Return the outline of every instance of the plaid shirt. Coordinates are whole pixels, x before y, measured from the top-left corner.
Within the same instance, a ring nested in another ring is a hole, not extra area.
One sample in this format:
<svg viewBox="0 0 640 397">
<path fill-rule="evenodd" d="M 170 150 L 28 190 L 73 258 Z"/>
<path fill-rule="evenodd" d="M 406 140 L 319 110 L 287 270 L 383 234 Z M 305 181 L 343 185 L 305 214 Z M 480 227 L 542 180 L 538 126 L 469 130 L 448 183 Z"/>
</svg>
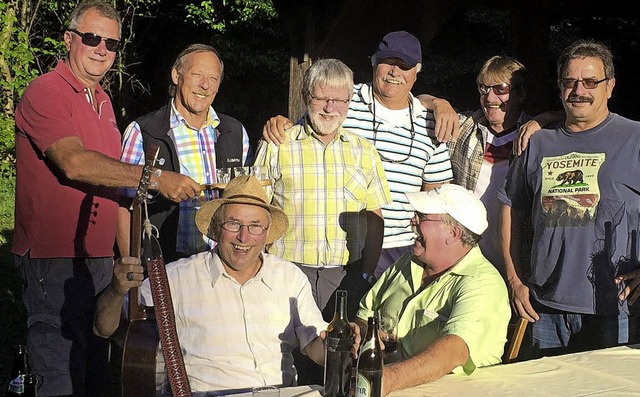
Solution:
<svg viewBox="0 0 640 397">
<path fill-rule="evenodd" d="M 471 113 L 459 114 L 460 130 L 459 138 L 454 142 L 449 142 L 448 145 L 454 178 L 453 183 L 460 185 L 474 192 L 483 161 L 487 140 L 488 128 L 482 123 L 487 120 L 481 109 Z M 528 121 L 531 117 L 522 112 L 517 123 L 517 128 Z"/>
<path fill-rule="evenodd" d="M 286 234 L 272 245 L 268 251 L 296 263 L 321 266 L 342 266 L 360 259 L 367 236 L 366 211 L 375 210 L 392 201 L 386 178 L 378 152 L 371 143 L 343 128 L 339 129 L 334 139 L 326 146 L 320 141 L 306 122 L 295 126 L 286 132 L 285 143 L 278 146 L 261 141 L 258 148 L 255 165 L 268 165 L 270 176 L 274 181 L 273 203 L 282 208 L 289 218 L 290 226 Z"/>
<path fill-rule="evenodd" d="M 216 168 L 215 149 L 218 133 L 216 128 L 221 122 L 216 112 L 210 106 L 206 121 L 199 130 L 192 129 L 176 109 L 172 99 L 170 121 L 171 131 L 169 135 L 174 143 L 180 166 L 180 173 L 189 176 L 199 184 L 211 184 L 216 183 Z M 218 192 L 214 190 L 205 190 L 200 196 L 180 202 L 176 251 L 189 255 L 212 248 L 214 243 L 200 233 L 195 224 L 195 214 L 204 202 L 217 198 Z M 125 132 L 122 147 L 121 161 L 133 164 L 144 165 L 145 159 L 141 132 L 138 123 L 134 121 L 127 128 Z M 243 126 L 243 154 L 242 163 L 247 164 L 252 155 L 247 134 Z M 133 197 L 136 189 L 127 189 L 124 193 L 127 197 Z"/>
</svg>

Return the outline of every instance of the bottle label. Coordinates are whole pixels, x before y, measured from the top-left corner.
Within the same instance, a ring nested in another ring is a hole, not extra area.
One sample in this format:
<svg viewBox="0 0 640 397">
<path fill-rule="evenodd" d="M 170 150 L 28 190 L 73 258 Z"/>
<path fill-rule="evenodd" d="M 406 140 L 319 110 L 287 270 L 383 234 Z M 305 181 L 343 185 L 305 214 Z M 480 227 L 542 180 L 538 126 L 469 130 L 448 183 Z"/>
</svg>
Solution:
<svg viewBox="0 0 640 397">
<path fill-rule="evenodd" d="M 356 382 L 356 388 L 355 397 L 371 397 L 371 384 L 368 378 L 362 373 L 358 372 Z"/>
<path fill-rule="evenodd" d="M 358 369 L 357 374 L 355 394 L 356 397 L 381 397 L 382 379 L 382 370 L 372 370 Z"/>
<path fill-rule="evenodd" d="M 354 338 L 344 338 L 326 337 L 326 345 L 327 351 L 332 352 L 348 352 L 352 349 L 354 342 Z"/>
<path fill-rule="evenodd" d="M 8 391 L 11 392 L 18 394 L 23 394 L 24 392 L 24 375 L 19 375 L 14 379 L 12 379 L 9 383 Z"/>
</svg>

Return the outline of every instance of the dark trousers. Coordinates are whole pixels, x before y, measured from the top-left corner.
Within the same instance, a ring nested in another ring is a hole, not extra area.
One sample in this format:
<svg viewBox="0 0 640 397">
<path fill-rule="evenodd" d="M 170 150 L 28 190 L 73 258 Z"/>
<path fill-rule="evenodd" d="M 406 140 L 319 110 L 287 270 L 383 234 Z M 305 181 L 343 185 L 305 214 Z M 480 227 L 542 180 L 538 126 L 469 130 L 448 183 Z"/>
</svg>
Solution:
<svg viewBox="0 0 640 397">
<path fill-rule="evenodd" d="M 14 255 L 14 260 L 23 278 L 23 300 L 27 313 L 29 360 L 32 371 L 40 377 L 39 397 L 64 395 L 83 396 L 100 395 L 107 370 L 108 356 L 108 340 L 97 337 L 93 332 L 93 322 L 97 296 L 111 281 L 113 270 L 113 258 L 30 258 L 28 253 L 23 256 Z"/>
</svg>

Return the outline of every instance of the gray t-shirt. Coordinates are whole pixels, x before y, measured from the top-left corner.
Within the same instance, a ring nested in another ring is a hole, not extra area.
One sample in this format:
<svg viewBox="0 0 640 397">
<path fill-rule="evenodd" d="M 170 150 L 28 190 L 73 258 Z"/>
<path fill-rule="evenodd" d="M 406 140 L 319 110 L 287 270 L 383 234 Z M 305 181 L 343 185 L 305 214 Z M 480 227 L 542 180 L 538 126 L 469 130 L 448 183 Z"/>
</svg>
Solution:
<svg viewBox="0 0 640 397">
<path fill-rule="evenodd" d="M 640 124 L 611 113 L 599 126 L 583 132 L 571 133 L 559 125 L 556 129 L 543 129 L 533 136 L 525 153 L 513 162 L 498 196 L 502 202 L 518 210 L 531 211 L 534 230 L 530 274 L 523 281 L 531 288 L 532 298 L 551 308 L 577 313 L 611 315 L 630 312 L 627 302 L 620 302 L 617 297 L 623 287 L 614 284 L 614 277 L 639 268 L 637 234 L 640 227 Z M 640 313 L 640 303 L 630 308 L 633 313 Z"/>
</svg>

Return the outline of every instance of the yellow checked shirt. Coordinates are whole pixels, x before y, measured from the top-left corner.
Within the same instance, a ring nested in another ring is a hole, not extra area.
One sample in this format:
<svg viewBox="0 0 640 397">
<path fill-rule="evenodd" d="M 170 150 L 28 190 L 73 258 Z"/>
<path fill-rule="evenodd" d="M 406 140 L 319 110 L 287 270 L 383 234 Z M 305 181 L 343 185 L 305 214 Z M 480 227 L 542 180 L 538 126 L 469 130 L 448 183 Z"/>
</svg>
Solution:
<svg viewBox="0 0 640 397">
<path fill-rule="evenodd" d="M 265 165 L 273 182 L 273 204 L 282 208 L 289 218 L 289 228 L 286 234 L 269 248 L 269 252 L 296 263 L 314 266 L 342 266 L 360 259 L 367 235 L 366 211 L 375 210 L 392 201 L 379 155 L 372 143 L 340 127 L 334 139 L 326 146 L 319 140 L 309 125 L 305 123 L 286 131 L 285 143 L 278 146 L 260 141 L 254 165 Z"/>
</svg>

